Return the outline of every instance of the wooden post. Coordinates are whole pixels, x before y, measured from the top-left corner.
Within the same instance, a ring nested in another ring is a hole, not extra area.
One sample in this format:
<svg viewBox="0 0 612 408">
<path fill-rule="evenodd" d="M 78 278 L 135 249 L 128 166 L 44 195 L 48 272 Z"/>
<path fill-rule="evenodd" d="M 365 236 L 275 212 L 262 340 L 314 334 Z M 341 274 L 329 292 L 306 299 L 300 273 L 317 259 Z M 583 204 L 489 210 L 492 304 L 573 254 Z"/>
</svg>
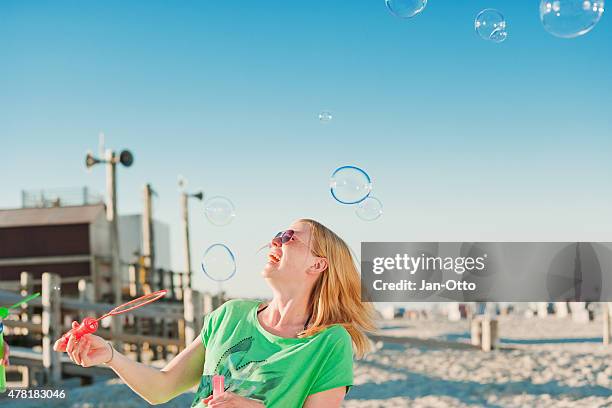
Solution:
<svg viewBox="0 0 612 408">
<path fill-rule="evenodd" d="M 61 301 L 59 289 L 61 283 L 60 278 L 57 274 L 47 273 L 43 273 L 42 278 L 42 303 L 43 307 L 42 322 L 42 326 L 43 342 L 42 346 L 43 360 L 43 365 L 45 376 L 45 383 L 48 385 L 55 385 L 60 383 L 62 374 L 61 369 L 60 353 L 53 351 L 53 344 L 61 334 Z"/>
<path fill-rule="evenodd" d="M 214 309 L 214 305 L 213 296 L 208 292 L 207 292 L 203 294 L 204 300 L 204 304 L 203 309 L 204 315 L 211 313 Z"/>
<path fill-rule="evenodd" d="M 136 265 L 134 264 L 130 264 L 128 270 L 129 287 L 129 291 L 130 297 L 134 298 L 138 297 L 138 278 L 137 274 Z"/>
<path fill-rule="evenodd" d="M 78 282 L 79 300 L 83 302 L 90 303 L 94 303 L 94 288 L 92 283 L 84 279 L 80 279 Z M 79 310 L 79 322 L 89 315 L 89 310 Z"/>
<path fill-rule="evenodd" d="M 603 311 L 603 342 L 606 346 L 611 344 L 611 334 L 612 306 L 612 302 L 606 302 L 602 303 Z"/>
<path fill-rule="evenodd" d="M 176 295 L 176 284 L 175 280 L 176 274 L 174 271 L 166 271 L 167 275 L 168 274 L 167 278 L 166 278 L 170 287 L 170 296 L 172 300 L 176 300 L 178 299 Z"/>
<path fill-rule="evenodd" d="M 177 273 L 178 277 L 177 288 L 177 299 L 179 300 L 183 300 L 184 294 L 183 296 L 184 283 L 183 274 L 181 273 Z"/>
<path fill-rule="evenodd" d="M 471 324 L 471 344 L 475 346 L 480 346 L 481 344 L 482 326 L 482 317 L 477 315 L 472 319 Z"/>
<path fill-rule="evenodd" d="M 487 352 L 492 350 L 495 346 L 497 338 L 497 320 L 486 317 L 482 321 L 482 350 Z"/>
<path fill-rule="evenodd" d="M 201 329 L 201 324 L 203 316 L 203 312 L 202 307 L 203 305 L 201 293 L 190 288 L 184 288 L 184 309 L 185 331 L 185 346 L 191 344 L 200 333 Z"/>
<path fill-rule="evenodd" d="M 20 273 L 20 296 L 25 297 L 33 293 L 33 278 L 31 273 L 24 271 Z M 31 320 L 30 317 L 32 308 L 27 306 L 27 304 L 21 304 L 22 311 L 21 316 L 21 321 L 25 322 Z"/>
</svg>

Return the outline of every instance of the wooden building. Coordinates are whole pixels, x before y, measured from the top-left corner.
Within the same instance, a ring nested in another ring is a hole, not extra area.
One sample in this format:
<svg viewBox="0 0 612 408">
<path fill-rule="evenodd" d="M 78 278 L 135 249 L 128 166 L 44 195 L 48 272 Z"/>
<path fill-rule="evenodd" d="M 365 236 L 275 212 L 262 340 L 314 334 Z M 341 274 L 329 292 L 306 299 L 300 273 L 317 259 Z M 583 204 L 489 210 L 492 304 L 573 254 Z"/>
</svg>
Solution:
<svg viewBox="0 0 612 408">
<path fill-rule="evenodd" d="M 74 295 L 78 294 L 77 283 L 78 279 L 85 279 L 93 283 L 95 299 L 100 299 L 103 294 L 110 293 L 110 269 L 112 265 L 110 243 L 110 225 L 106 219 L 104 204 L 43 208 L 24 208 L 0 210 L 0 283 L 10 281 L 19 281 L 21 271 L 30 272 L 35 281 L 39 280 L 44 272 L 54 273 L 60 276 L 63 283 L 61 289 L 63 295 Z"/>
</svg>

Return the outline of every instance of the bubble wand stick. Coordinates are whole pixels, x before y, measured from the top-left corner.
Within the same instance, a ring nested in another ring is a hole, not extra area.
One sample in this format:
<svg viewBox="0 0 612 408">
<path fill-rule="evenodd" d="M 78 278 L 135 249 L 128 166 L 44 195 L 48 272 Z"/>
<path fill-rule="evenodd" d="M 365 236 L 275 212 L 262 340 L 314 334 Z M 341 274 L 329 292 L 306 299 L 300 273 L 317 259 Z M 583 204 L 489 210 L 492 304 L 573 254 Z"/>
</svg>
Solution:
<svg viewBox="0 0 612 408">
<path fill-rule="evenodd" d="M 0 307 L 0 361 L 4 360 L 4 345 L 3 332 L 4 326 L 2 320 L 8 317 L 9 314 L 12 309 L 15 309 L 25 303 L 41 295 L 39 293 L 35 293 L 21 300 L 8 308 L 4 307 Z M 5 392 L 6 388 L 6 376 L 4 364 L 0 363 L 0 393 Z"/>
<path fill-rule="evenodd" d="M 164 289 L 132 300 L 113 309 L 109 312 L 98 318 L 87 317 L 81 322 L 79 326 L 70 330 L 61 337 L 61 345 L 67 346 L 70 336 L 74 334 L 77 340 L 86 334 L 91 334 L 96 332 L 98 328 L 98 322 L 107 317 L 122 314 L 141 307 L 158 300 L 166 295 L 167 291 Z"/>
</svg>

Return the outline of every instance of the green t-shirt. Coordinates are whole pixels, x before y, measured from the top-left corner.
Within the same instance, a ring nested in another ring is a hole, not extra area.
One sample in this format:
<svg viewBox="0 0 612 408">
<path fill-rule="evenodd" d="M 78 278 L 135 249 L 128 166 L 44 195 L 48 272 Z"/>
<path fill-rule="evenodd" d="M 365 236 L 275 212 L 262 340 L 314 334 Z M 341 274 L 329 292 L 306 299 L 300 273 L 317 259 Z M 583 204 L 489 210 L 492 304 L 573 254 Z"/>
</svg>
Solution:
<svg viewBox="0 0 612 408">
<path fill-rule="evenodd" d="M 192 407 L 205 407 L 201 400 L 212 394 L 212 375 L 225 375 L 225 389 L 239 395 L 261 401 L 268 408 L 286 408 L 301 407 L 309 395 L 338 387 L 346 387 L 347 393 L 353 383 L 353 351 L 351 337 L 342 325 L 332 325 L 316 335 L 305 338 L 284 338 L 268 332 L 262 327 L 257 318 L 259 301 L 235 299 L 227 302 L 211 313 L 205 316 L 201 336 L 206 352 L 203 374 Z"/>
</svg>

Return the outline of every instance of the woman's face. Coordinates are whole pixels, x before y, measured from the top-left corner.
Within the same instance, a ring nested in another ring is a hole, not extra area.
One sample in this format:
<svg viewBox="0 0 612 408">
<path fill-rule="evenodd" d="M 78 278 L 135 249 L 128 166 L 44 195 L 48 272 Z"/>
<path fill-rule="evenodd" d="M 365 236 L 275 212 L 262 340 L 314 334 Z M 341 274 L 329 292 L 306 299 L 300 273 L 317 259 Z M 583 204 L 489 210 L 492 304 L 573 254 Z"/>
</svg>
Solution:
<svg viewBox="0 0 612 408">
<path fill-rule="evenodd" d="M 317 277 L 310 272 L 316 272 L 321 266 L 322 259 L 312 254 L 311 247 L 312 242 L 311 228 L 308 223 L 297 221 L 287 228 L 295 232 L 289 241 L 285 243 L 281 243 L 279 239 L 271 240 L 268 255 L 268 261 L 262 272 L 263 277 L 279 281 L 302 282 L 310 276 Z"/>
</svg>

